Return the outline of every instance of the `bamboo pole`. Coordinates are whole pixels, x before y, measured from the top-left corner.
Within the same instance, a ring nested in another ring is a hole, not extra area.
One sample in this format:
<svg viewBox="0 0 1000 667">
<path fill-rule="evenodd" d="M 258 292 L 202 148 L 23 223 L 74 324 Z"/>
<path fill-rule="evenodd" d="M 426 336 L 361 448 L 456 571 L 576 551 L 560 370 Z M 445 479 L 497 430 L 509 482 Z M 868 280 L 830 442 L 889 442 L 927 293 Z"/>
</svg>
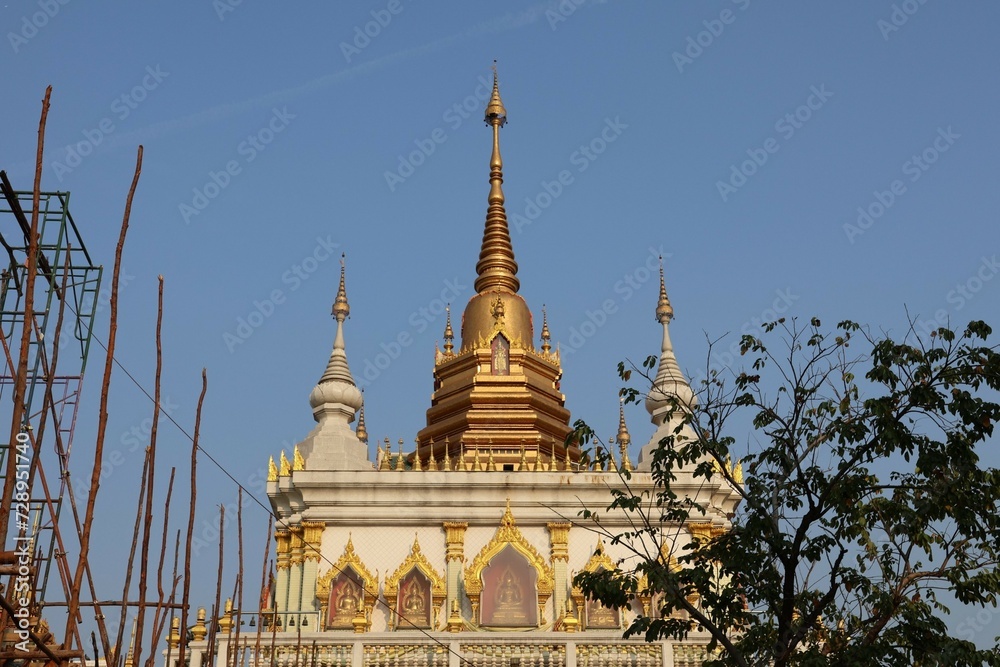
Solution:
<svg viewBox="0 0 1000 667">
<path fill-rule="evenodd" d="M 191 461 L 191 481 L 189 518 L 187 528 L 184 563 L 184 582 L 182 598 L 181 623 L 181 638 L 178 651 L 178 662 L 182 667 L 185 663 L 185 653 L 187 645 L 187 621 L 189 608 L 191 577 L 191 559 L 197 490 L 196 486 L 197 476 L 197 458 L 201 419 L 204 398 L 207 391 L 207 372 L 203 367 L 202 372 L 202 387 L 197 406 L 194 433 L 192 440 Z"/>
<path fill-rule="evenodd" d="M 143 521 L 143 536 L 140 557 L 139 598 L 141 602 L 137 612 L 136 623 L 136 635 L 133 656 L 133 665 L 140 664 L 142 649 L 142 639 L 144 630 L 149 550 L 149 544 L 152 531 L 153 511 L 153 497 L 155 473 L 155 461 L 159 415 L 161 408 L 162 339 L 163 301 L 164 281 L 163 276 L 159 274 L 158 281 L 157 318 L 155 331 L 156 365 L 154 381 L 154 408 L 150 433 L 149 456 L 149 466 L 145 513 Z"/>
<path fill-rule="evenodd" d="M 110 302 L 110 323 L 104 373 L 102 384 L 97 432 L 91 482 L 82 530 L 79 558 L 72 585 L 66 636 L 67 645 L 76 627 L 76 616 L 83 577 L 88 563 L 91 531 L 97 494 L 99 489 L 105 437 L 107 428 L 108 412 L 107 407 L 117 334 L 118 294 L 122 255 L 129 224 L 132 203 L 141 172 L 143 148 L 140 144 L 137 153 L 136 164 L 131 186 L 128 193 L 120 234 L 115 253 Z"/>
<path fill-rule="evenodd" d="M 210 625 L 208 633 L 208 648 L 206 660 L 206 667 L 212 667 L 215 654 L 217 635 L 217 631 L 221 617 L 221 593 L 223 573 L 224 555 L 225 504 L 220 506 L 219 535 L 219 553 L 216 590 L 213 612 L 210 621 Z"/>
<path fill-rule="evenodd" d="M 9 443 L 14 443 L 18 434 L 22 431 L 26 408 L 25 400 L 28 366 L 32 328 L 29 324 L 33 317 L 35 275 L 37 271 L 38 229 L 41 178 L 43 163 L 45 128 L 49 109 L 52 86 L 47 86 L 44 96 L 38 130 L 35 172 L 33 187 L 33 203 L 26 261 L 26 274 L 24 307 L 25 319 L 22 327 L 19 356 L 14 387 L 13 408 Z M 7 536 L 8 532 L 12 496 L 16 477 L 15 470 L 17 457 L 8 455 L 4 480 L 3 494 L 0 500 L 0 537 L 8 544 Z"/>
<path fill-rule="evenodd" d="M 147 473 L 150 462 L 150 453 L 148 449 L 145 451 L 140 486 L 133 531 L 133 535 L 126 567 L 120 611 L 119 625 L 114 646 L 114 658 L 115 664 L 121 667 L 123 663 L 122 649 L 128 609 L 128 597 L 131 581 L 136 550 L 138 543 L 138 537 L 142 515 L 142 509 L 145 496 L 147 492 Z"/>
<path fill-rule="evenodd" d="M 271 593 L 268 578 L 268 574 L 269 570 L 268 565 L 270 550 L 271 533 L 273 528 L 273 515 L 269 514 L 265 543 L 265 547 L 263 551 L 263 559 L 260 590 L 264 593 L 266 584 L 267 586 L 266 596 L 262 596 L 258 604 L 258 613 L 254 652 L 254 656 L 256 663 L 253 667 L 259 667 L 260 653 L 260 645 L 264 622 L 264 617 L 259 612 L 266 608 Z"/>
<path fill-rule="evenodd" d="M 237 520 L 238 562 L 235 597 L 238 616 L 235 625 L 235 632 L 234 645 L 238 646 L 241 632 L 243 605 L 243 579 L 244 561 L 242 531 L 242 502 L 243 504 L 242 486 L 238 486 Z M 231 664 L 236 667 L 235 654 L 234 659 Z"/>
<path fill-rule="evenodd" d="M 163 569 L 166 552 L 169 518 L 169 513 L 176 468 L 172 467 L 168 483 L 163 522 L 159 560 L 157 570 L 157 580 L 158 600 L 155 608 L 150 643 L 150 657 L 146 663 L 148 667 L 152 667 L 156 656 L 155 648 L 159 641 L 166 622 L 166 616 L 163 612 L 168 603 L 165 601 L 163 585 Z M 175 575 L 172 585 L 170 599 L 172 600 L 176 591 L 177 581 Z"/>
</svg>

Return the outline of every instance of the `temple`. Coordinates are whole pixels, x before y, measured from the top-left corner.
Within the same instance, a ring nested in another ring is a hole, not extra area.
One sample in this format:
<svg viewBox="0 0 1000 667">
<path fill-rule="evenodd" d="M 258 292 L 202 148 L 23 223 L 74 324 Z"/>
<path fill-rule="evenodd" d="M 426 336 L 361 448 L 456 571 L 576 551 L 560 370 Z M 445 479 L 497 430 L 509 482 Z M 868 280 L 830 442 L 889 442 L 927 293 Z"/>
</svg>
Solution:
<svg viewBox="0 0 1000 667">
<path fill-rule="evenodd" d="M 456 341 L 450 310 L 433 370 L 434 387 L 424 425 L 411 452 L 380 442 L 370 459 L 363 401 L 348 364 L 348 281 L 343 261 L 333 308 L 334 347 L 309 400 L 316 425 L 294 449 L 271 460 L 267 491 L 275 516 L 276 580 L 258 611 L 231 613 L 221 620 L 215 664 L 440 666 L 485 665 L 622 665 L 688 667 L 702 664 L 708 638 L 696 631 L 685 642 L 622 639 L 623 630 L 637 614 L 657 615 L 656 602 L 642 592 L 622 608 L 607 608 L 584 597 L 571 581 L 577 571 L 628 567 L 626 548 L 599 540 L 578 518 L 581 507 L 604 509 L 611 500 L 609 488 L 621 484 L 620 470 L 630 471 L 632 491 L 653 488 L 648 466 L 657 443 L 668 434 L 694 435 L 679 426 L 683 410 L 693 408 L 695 396 L 676 359 L 668 331 L 673 314 L 661 267 L 659 301 L 651 305 L 660 331 L 637 332 L 653 345 L 661 337 L 657 375 L 644 403 L 656 430 L 633 464 L 629 454 L 631 439 L 621 404 L 615 454 L 608 464 L 592 464 L 571 436 L 570 413 L 560 389 L 562 363 L 543 310 L 537 339 L 531 307 L 519 293 L 518 268 L 505 214 L 501 141 L 506 115 L 495 73 L 493 89 L 484 117 L 492 134 L 487 212 L 472 297 L 464 308 Z M 709 481 L 680 476 L 673 488 L 715 508 L 694 525 L 661 525 L 663 538 L 679 547 L 696 536 L 724 531 L 739 496 L 720 474 Z M 190 667 L 199 667 L 207 654 L 205 642 L 194 637 Z M 603 527 L 628 530 L 628 517 L 602 513 Z M 618 386 L 607 386 L 610 406 L 617 398 Z M 174 629 L 167 651 L 176 646 L 180 634 Z"/>
</svg>

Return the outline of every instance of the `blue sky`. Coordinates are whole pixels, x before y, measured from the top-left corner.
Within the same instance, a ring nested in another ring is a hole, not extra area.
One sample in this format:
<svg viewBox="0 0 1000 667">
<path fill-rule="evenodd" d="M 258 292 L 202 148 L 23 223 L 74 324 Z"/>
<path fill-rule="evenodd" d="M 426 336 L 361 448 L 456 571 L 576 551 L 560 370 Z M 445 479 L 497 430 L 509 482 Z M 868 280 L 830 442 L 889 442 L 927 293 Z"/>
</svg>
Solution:
<svg viewBox="0 0 1000 667">
<path fill-rule="evenodd" d="M 567 407 L 606 435 L 614 432 L 617 414 L 617 362 L 658 353 L 653 257 L 665 254 L 668 289 L 677 315 L 671 329 L 681 366 L 692 372 L 731 364 L 730 343 L 775 315 L 856 320 L 901 336 L 909 314 L 925 323 L 995 318 L 1000 306 L 996 115 L 999 6 L 988 2 L 765 3 L 755 0 L 676 3 L 604 2 L 305 2 L 281 9 L 255 2 L 99 3 L 7 0 L 2 8 L 5 42 L 0 49 L 7 91 L 0 154 L 16 188 L 30 188 L 38 116 L 45 85 L 52 84 L 43 188 L 72 191 L 71 209 L 93 256 L 109 268 L 138 143 L 146 152 L 125 253 L 118 359 L 146 386 L 152 387 L 156 275 L 166 280 L 164 390 L 180 423 L 192 424 L 201 367 L 209 368 L 202 443 L 236 478 L 258 493 L 267 457 L 303 438 L 313 424 L 306 397 L 325 366 L 334 333 L 330 313 L 341 251 L 346 252 L 352 317 L 346 329 L 349 361 L 358 380 L 366 377 L 367 423 L 373 438 L 405 439 L 408 450 L 429 406 L 434 345 L 443 331 L 442 298 L 461 310 L 470 295 L 486 209 L 490 133 L 481 120 L 491 63 L 496 58 L 509 122 L 502 135 L 507 206 L 523 292 L 537 319 L 546 303 L 553 337 L 562 347 Z M 149 402 L 122 376 L 115 376 L 108 439 L 123 461 L 109 468 L 98 504 L 98 575 L 111 598 L 125 557 L 120 534 L 131 525 L 143 455 L 132 434 L 150 414 Z M 101 359 L 93 356 L 72 467 L 77 480 L 88 474 Z M 216 520 L 211 507 L 236 500 L 235 487 L 205 461 L 196 536 Z M 189 443 L 169 427 L 161 432 L 159 462 L 185 470 Z M 247 547 L 257 555 L 264 540 L 265 514 L 249 509 Z M 627 411 L 637 450 L 653 430 L 643 409 Z M 197 575 L 212 582 L 215 545 L 204 548 Z M 978 621 L 977 637 L 996 633 L 1000 618 Z M 727 335 L 710 357 L 706 341 Z"/>
</svg>

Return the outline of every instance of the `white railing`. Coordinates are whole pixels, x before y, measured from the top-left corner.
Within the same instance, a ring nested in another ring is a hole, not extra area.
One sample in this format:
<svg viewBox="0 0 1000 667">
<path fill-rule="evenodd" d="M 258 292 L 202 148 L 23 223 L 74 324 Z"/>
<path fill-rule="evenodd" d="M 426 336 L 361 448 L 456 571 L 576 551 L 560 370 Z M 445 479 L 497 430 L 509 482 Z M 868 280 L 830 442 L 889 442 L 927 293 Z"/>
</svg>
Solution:
<svg viewBox="0 0 1000 667">
<path fill-rule="evenodd" d="M 191 642 L 186 667 L 700 667 L 707 656 L 705 641 L 646 643 L 640 639 L 626 640 L 613 633 L 555 633 L 545 634 L 498 633 L 484 637 L 483 633 L 432 633 L 428 635 L 406 632 L 360 634 L 321 632 L 302 633 L 283 632 L 257 637 L 253 634 L 241 636 L 238 643 L 221 638 L 212 666 L 206 664 L 208 646 L 205 641 Z M 178 667 L 175 649 L 164 653 L 165 666 Z"/>
</svg>

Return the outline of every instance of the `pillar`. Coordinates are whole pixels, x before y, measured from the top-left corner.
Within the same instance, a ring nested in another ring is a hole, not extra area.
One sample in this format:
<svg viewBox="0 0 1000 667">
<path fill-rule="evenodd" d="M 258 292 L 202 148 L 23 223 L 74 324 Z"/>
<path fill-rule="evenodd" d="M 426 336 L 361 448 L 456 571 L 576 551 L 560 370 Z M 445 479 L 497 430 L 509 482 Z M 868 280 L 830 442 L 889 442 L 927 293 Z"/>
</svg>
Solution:
<svg viewBox="0 0 1000 667">
<path fill-rule="evenodd" d="M 547 527 L 550 535 L 550 557 L 553 569 L 554 577 L 553 606 L 553 624 L 559 620 L 565 612 L 566 599 L 571 589 L 572 583 L 569 579 L 568 570 L 568 535 L 571 525 L 570 523 L 548 523 Z"/>
<path fill-rule="evenodd" d="M 447 591 L 446 614 L 450 614 L 453 600 L 458 600 L 461 609 L 460 585 L 462 573 L 462 565 L 464 561 L 464 539 L 468 524 L 464 522 L 444 522 L 443 526 L 446 533 L 446 575 Z"/>
<path fill-rule="evenodd" d="M 289 582 L 288 602 L 287 611 L 292 612 L 297 612 L 301 610 L 302 594 L 302 580 L 304 555 L 303 540 L 303 530 L 301 525 L 290 527 Z M 295 614 L 290 614 L 282 620 L 284 628 L 288 629 L 288 619 L 294 619 L 298 624 L 298 619 Z"/>
<path fill-rule="evenodd" d="M 278 529 L 275 534 L 276 548 L 276 566 L 277 572 L 275 598 L 275 607 L 277 612 L 281 613 L 287 611 L 288 605 L 290 554 L 290 533 L 286 530 Z"/>
<path fill-rule="evenodd" d="M 318 602 L 315 596 L 319 562 L 321 555 L 321 543 L 325 524 L 321 522 L 302 522 L 304 546 L 303 553 L 303 566 L 301 602 L 301 611 L 306 612 L 316 612 L 319 608 Z M 297 620 L 301 628 L 302 618 L 309 618 L 309 626 L 311 630 L 320 630 L 318 613 L 305 613 Z"/>
</svg>

